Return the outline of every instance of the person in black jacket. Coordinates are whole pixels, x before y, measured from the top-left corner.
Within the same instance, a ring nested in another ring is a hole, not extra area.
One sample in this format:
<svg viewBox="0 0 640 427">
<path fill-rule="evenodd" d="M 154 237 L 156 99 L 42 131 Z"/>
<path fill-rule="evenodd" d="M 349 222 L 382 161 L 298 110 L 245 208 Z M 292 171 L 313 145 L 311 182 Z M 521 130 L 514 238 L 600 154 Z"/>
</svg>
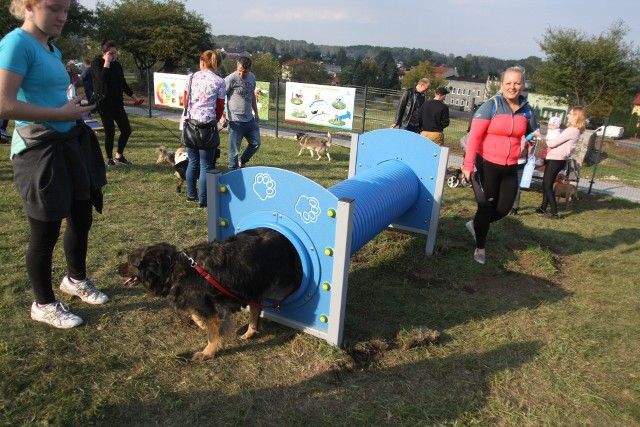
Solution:
<svg viewBox="0 0 640 427">
<path fill-rule="evenodd" d="M 444 137 L 443 130 L 450 125 L 449 109 L 444 103 L 444 99 L 449 92 L 445 87 L 436 88 L 434 99 L 425 102 L 420 109 L 420 135 L 424 136 L 440 146 L 444 145 Z"/>
<path fill-rule="evenodd" d="M 397 111 L 395 121 L 390 127 L 404 129 L 416 133 L 420 132 L 419 121 L 419 111 L 425 99 L 424 94 L 430 87 L 430 80 L 426 78 L 420 79 L 415 88 L 410 88 L 405 91 L 402 96 Z"/>
<path fill-rule="evenodd" d="M 134 105 L 139 105 L 145 100 L 136 95 L 128 85 L 125 79 L 122 66 L 117 59 L 117 48 L 114 41 L 103 41 L 101 48 L 101 56 L 96 57 L 91 63 L 91 69 L 95 98 L 98 102 L 98 109 L 103 123 L 105 134 L 105 151 L 108 158 L 107 166 L 122 165 L 128 166 L 132 164 L 124 157 L 123 153 L 131 133 L 131 128 L 128 117 L 124 109 L 123 92 L 134 99 Z M 113 152 L 115 135 L 115 123 L 119 127 L 120 134 L 115 158 Z"/>
</svg>

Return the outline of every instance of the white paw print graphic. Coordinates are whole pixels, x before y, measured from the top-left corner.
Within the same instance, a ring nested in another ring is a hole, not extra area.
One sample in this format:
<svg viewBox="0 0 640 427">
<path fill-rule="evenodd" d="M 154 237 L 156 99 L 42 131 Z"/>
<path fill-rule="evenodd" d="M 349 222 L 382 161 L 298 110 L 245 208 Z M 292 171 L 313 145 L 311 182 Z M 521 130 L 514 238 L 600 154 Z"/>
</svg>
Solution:
<svg viewBox="0 0 640 427">
<path fill-rule="evenodd" d="M 295 210 L 303 221 L 306 223 L 311 223 L 316 222 L 321 212 L 320 205 L 319 201 L 314 197 L 309 197 L 302 195 L 298 200 L 295 207 Z"/>
<path fill-rule="evenodd" d="M 253 187 L 253 189 L 257 196 L 263 201 L 276 195 L 276 182 L 271 178 L 269 174 L 265 173 L 258 173 L 255 177 Z"/>
</svg>

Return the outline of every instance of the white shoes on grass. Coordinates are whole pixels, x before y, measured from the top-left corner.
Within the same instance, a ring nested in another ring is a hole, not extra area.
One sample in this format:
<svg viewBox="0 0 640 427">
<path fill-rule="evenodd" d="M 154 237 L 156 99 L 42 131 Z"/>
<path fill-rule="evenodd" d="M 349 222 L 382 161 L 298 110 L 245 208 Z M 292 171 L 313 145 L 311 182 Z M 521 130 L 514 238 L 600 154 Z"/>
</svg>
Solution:
<svg viewBox="0 0 640 427">
<path fill-rule="evenodd" d="M 31 308 L 31 319 L 48 324 L 57 328 L 64 329 L 72 328 L 83 323 L 83 319 L 70 311 L 63 305 L 61 301 L 57 300 L 52 303 L 41 305 L 33 301 Z M 64 276 L 59 289 L 64 293 L 78 297 L 86 303 L 94 305 L 103 304 L 109 301 L 108 296 L 102 292 L 97 290 L 90 278 L 79 281 L 72 279 L 68 276 Z"/>
</svg>

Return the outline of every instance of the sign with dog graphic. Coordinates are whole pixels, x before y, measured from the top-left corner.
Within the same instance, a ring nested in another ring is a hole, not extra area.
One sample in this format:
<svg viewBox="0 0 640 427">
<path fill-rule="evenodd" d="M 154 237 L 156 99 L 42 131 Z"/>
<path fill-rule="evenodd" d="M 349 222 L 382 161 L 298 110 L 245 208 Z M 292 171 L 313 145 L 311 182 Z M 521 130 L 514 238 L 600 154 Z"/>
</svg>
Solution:
<svg viewBox="0 0 640 427">
<path fill-rule="evenodd" d="M 353 115 L 355 99 L 355 88 L 287 82 L 286 87 L 285 121 L 329 127 L 347 130 L 353 130 Z"/>
</svg>

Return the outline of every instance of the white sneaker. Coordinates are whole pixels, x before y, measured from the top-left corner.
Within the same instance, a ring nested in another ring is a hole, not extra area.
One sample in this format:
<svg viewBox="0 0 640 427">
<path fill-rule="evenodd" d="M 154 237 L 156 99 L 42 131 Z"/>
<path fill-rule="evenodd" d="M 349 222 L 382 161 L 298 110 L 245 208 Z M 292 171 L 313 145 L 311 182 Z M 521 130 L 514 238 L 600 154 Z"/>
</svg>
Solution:
<svg viewBox="0 0 640 427">
<path fill-rule="evenodd" d="M 475 241 L 476 239 L 476 238 L 474 226 L 473 220 L 471 220 L 466 223 L 466 227 L 473 237 Z"/>
<path fill-rule="evenodd" d="M 61 329 L 68 329 L 79 325 L 83 323 L 83 319 L 69 311 L 60 301 L 55 301 L 51 303 L 43 305 L 39 305 L 34 301 L 31 307 L 31 319 L 37 321 L 42 322 Z"/>
<path fill-rule="evenodd" d="M 85 303 L 97 305 L 98 304 L 103 304 L 109 301 L 109 297 L 96 289 L 90 278 L 85 279 L 81 281 L 76 281 L 67 275 L 63 279 L 60 286 L 61 291 L 67 294 L 80 297 Z"/>
</svg>

